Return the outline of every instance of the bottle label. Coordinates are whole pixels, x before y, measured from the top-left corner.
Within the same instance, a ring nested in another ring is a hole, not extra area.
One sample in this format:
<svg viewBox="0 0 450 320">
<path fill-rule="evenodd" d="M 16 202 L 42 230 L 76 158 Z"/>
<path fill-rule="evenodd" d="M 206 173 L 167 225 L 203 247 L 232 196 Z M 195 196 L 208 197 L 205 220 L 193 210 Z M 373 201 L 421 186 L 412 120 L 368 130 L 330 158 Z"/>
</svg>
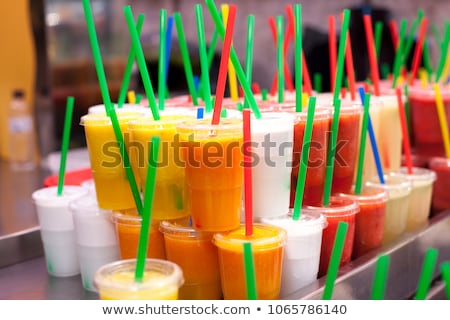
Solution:
<svg viewBox="0 0 450 320">
<path fill-rule="evenodd" d="M 27 133 L 32 131 L 32 121 L 31 117 L 27 116 L 22 116 L 18 117 L 13 117 L 9 119 L 9 131 L 12 133 Z"/>
</svg>

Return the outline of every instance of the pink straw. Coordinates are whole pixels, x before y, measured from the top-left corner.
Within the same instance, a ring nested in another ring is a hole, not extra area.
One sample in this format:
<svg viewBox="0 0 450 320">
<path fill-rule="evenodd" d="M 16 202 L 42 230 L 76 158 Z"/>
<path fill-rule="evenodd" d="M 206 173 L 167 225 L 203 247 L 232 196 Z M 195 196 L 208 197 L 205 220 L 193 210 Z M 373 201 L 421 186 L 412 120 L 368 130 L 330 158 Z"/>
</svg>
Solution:
<svg viewBox="0 0 450 320">
<path fill-rule="evenodd" d="M 371 16 L 367 14 L 363 15 L 366 39 L 369 57 L 370 66 L 373 86 L 375 95 L 380 96 L 379 76 L 377 60 L 373 33 Z"/>
<path fill-rule="evenodd" d="M 330 67 L 330 84 L 331 92 L 334 92 L 335 75 L 336 69 L 337 54 L 336 41 L 335 20 L 334 16 L 329 14 L 328 19 L 328 36 Z"/>
<path fill-rule="evenodd" d="M 243 127 L 244 159 L 244 180 L 245 220 L 245 231 L 247 237 L 253 234 L 253 218 L 252 185 L 252 163 L 251 140 L 251 134 L 250 113 L 250 109 L 243 109 Z"/>
<path fill-rule="evenodd" d="M 423 50 L 422 50 L 427 29 L 428 20 L 425 16 L 422 20 L 421 28 L 420 31 L 417 45 L 416 45 L 414 54 L 413 58 L 411 74 L 410 83 L 408 84 L 413 85 L 418 71 L 420 61 L 422 57 L 422 54 Z"/>
<path fill-rule="evenodd" d="M 234 25 L 236 14 L 236 5 L 229 5 L 229 15 L 227 23 L 225 35 L 220 64 L 219 68 L 218 81 L 216 89 L 216 97 L 213 112 L 211 124 L 215 125 L 219 124 L 223 99 L 225 88 L 230 51 L 233 33 Z"/>
<path fill-rule="evenodd" d="M 402 94 L 401 90 L 398 86 L 396 89 L 396 93 L 398 102 L 399 113 L 402 132 L 403 137 L 402 142 L 403 140 L 403 145 L 406 161 L 408 174 L 412 174 L 412 165 L 411 154 L 409 137 L 408 132 L 404 107 L 402 99 Z"/>
</svg>

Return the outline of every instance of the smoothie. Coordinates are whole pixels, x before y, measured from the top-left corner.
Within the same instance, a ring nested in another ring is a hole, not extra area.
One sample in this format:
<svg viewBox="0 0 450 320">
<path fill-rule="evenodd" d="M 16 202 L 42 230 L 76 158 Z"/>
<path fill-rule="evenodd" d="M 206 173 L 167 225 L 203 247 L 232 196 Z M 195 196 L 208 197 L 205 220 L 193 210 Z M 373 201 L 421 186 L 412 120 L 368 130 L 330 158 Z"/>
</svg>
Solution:
<svg viewBox="0 0 450 320">
<path fill-rule="evenodd" d="M 436 214 L 440 212 L 450 208 L 450 159 L 445 158 L 441 157 L 434 157 L 430 159 L 429 165 L 430 169 L 436 173 L 436 179 L 433 186 L 432 202 L 432 206 L 433 214 Z"/>
</svg>

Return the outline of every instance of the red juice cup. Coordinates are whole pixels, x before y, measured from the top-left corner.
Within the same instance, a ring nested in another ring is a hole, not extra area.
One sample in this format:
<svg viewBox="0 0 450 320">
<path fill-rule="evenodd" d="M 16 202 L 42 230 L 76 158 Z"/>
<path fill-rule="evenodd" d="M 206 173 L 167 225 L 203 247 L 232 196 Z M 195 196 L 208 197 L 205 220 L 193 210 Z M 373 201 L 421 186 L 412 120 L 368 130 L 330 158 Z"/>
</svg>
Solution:
<svg viewBox="0 0 450 320">
<path fill-rule="evenodd" d="M 429 165 L 430 169 L 434 171 L 436 175 L 436 179 L 433 186 L 432 201 L 432 211 L 434 215 L 440 212 L 450 208 L 450 159 L 442 157 L 434 157 L 430 159 Z"/>
<path fill-rule="evenodd" d="M 348 228 L 340 263 L 340 267 L 350 262 L 352 254 L 355 232 L 356 216 L 359 211 L 359 207 L 356 201 L 340 197 L 332 196 L 330 199 L 330 206 L 326 207 L 316 207 L 310 206 L 304 207 L 308 210 L 321 213 L 325 216 L 327 222 L 327 226 L 323 231 L 322 239 L 320 260 L 318 277 L 322 277 L 327 273 L 336 234 L 338 224 L 340 221 L 348 223 Z"/>
<path fill-rule="evenodd" d="M 338 194 L 337 196 L 355 201 L 358 203 L 360 211 L 356 216 L 355 232 L 355 236 L 353 248 L 352 259 L 355 259 L 376 248 L 381 246 L 383 237 L 385 216 L 386 210 L 386 205 L 388 197 L 387 192 L 380 188 L 378 189 L 374 188 L 370 189 L 364 187 L 360 195 L 352 193 L 346 194 Z"/>
</svg>

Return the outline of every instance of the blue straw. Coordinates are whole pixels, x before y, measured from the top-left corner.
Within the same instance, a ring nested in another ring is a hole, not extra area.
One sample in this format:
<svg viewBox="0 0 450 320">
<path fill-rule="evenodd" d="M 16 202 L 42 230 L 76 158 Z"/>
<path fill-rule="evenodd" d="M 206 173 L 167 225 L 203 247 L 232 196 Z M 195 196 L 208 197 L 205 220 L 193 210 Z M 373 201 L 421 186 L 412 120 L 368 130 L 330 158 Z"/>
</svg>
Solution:
<svg viewBox="0 0 450 320">
<path fill-rule="evenodd" d="M 199 89 L 200 80 L 198 76 L 193 76 L 194 86 L 195 86 L 195 90 L 198 91 Z"/>
<path fill-rule="evenodd" d="M 165 53 L 166 51 L 165 68 L 165 83 L 167 89 L 167 87 L 168 71 L 170 62 L 171 48 L 172 37 L 173 23 L 173 16 L 169 16 L 167 22 L 166 41 L 166 48 Z"/>
<path fill-rule="evenodd" d="M 385 184 L 385 182 L 382 167 L 377 144 L 375 136 L 371 119 L 370 115 L 369 114 L 368 123 L 368 131 L 371 144 L 374 158 L 378 175 L 380 182 L 380 183 Z M 364 89 L 363 87 L 359 87 L 358 89 L 360 97 L 362 104 L 364 104 L 364 100 L 365 94 Z"/>
<path fill-rule="evenodd" d="M 200 108 L 202 107 L 198 108 L 197 109 L 197 119 L 203 119 L 204 117 L 204 108 Z"/>
</svg>

